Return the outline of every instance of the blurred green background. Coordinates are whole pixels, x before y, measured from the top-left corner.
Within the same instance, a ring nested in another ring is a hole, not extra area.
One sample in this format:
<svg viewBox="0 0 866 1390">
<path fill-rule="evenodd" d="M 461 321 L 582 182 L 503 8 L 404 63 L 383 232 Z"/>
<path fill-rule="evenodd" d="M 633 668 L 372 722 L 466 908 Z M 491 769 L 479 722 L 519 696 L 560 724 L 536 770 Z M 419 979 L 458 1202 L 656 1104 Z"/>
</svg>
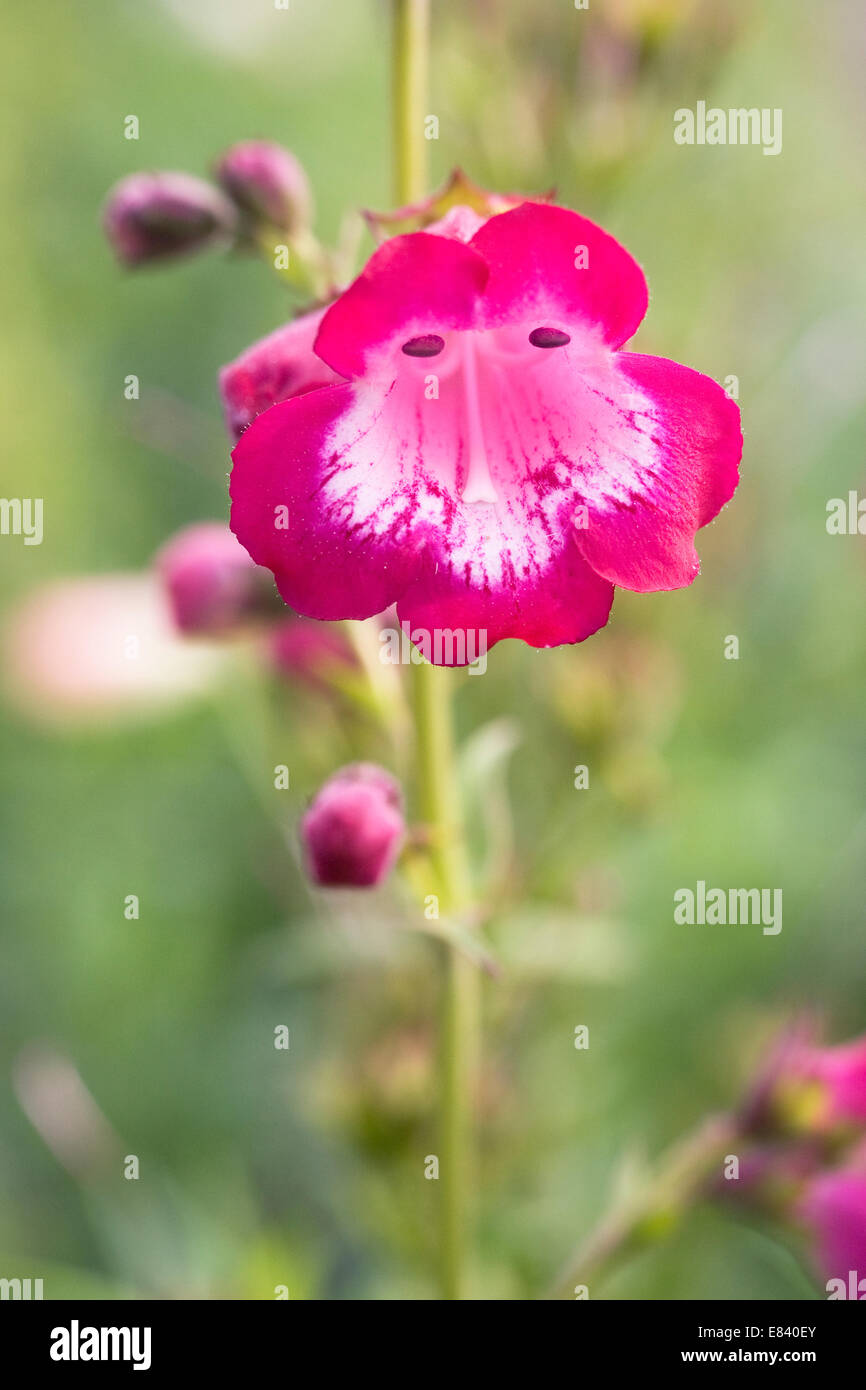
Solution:
<svg viewBox="0 0 866 1390">
<path fill-rule="evenodd" d="M 581 647 L 539 653 L 510 642 L 492 652 L 484 679 L 454 674 L 464 733 L 473 815 L 502 861 L 491 933 L 508 967 L 488 991 L 476 1293 L 501 1300 L 537 1295 L 607 1202 L 624 1162 L 638 1165 L 739 1091 L 762 1041 L 794 1007 L 820 1008 L 838 1039 L 866 1028 L 865 895 L 863 538 L 826 534 L 826 500 L 866 486 L 863 17 L 860 5 L 599 0 L 580 13 L 564 0 L 436 0 L 431 106 L 441 125 L 432 153 L 437 181 L 456 163 L 487 187 L 556 193 L 618 235 L 646 268 L 653 299 L 635 347 L 685 362 L 720 380 L 737 375 L 746 440 L 741 489 L 700 543 L 704 574 L 689 591 L 645 597 L 618 592 L 610 626 Z M 432 945 L 400 927 L 396 892 L 336 908 L 312 900 L 297 868 L 293 828 L 303 803 L 338 760 L 389 749 L 335 701 L 288 689 L 275 702 L 247 672 L 171 718 L 86 732 L 51 730 L 9 709 L 2 724 L 2 966 L 0 970 L 0 1275 L 44 1277 L 46 1296 L 262 1298 L 418 1298 L 434 1298 L 435 1184 L 423 1181 L 423 1155 L 436 1151 L 430 1060 L 437 980 Z M 124 276 L 101 239 L 98 211 L 108 187 L 135 168 L 183 168 L 201 174 L 231 141 L 260 135 L 289 145 L 310 170 L 323 234 L 333 238 L 345 208 L 389 206 L 387 5 L 370 0 L 292 0 L 287 14 L 264 0 L 93 0 L 85 6 L 51 1 L 6 8 L 1 21 L 4 495 L 45 498 L 45 543 L 0 540 L 5 606 L 51 578 L 145 567 L 170 532 L 200 517 L 225 517 L 228 453 L 215 386 L 216 368 L 289 315 L 287 292 L 255 261 L 212 255 L 164 270 Z M 593 1298 L 762 1298 L 817 1297 L 797 1236 L 709 1209 L 604 1284 Z M 675 927 L 671 895 L 701 878 L 714 885 L 782 887 L 784 929 Z M 672 112 L 697 102 L 784 109 L 784 149 L 676 147 Z M 257 722 L 262 699 L 281 722 L 268 745 Z M 140 1158 L 140 1181 L 126 1181 L 114 1150 Z M 273 791 L 273 762 L 291 765 L 292 791 Z M 126 374 L 141 376 L 141 401 L 123 401 Z M 589 764 L 590 789 L 573 790 L 573 767 Z M 140 894 L 140 920 L 123 919 L 126 894 Z M 273 1049 L 276 1025 L 290 1026 L 291 1051 Z M 572 1047 L 579 1023 L 590 1025 L 590 1052 Z M 122 138 L 128 113 L 140 117 L 140 141 Z M 740 660 L 723 659 L 727 635 L 739 636 Z"/>
</svg>

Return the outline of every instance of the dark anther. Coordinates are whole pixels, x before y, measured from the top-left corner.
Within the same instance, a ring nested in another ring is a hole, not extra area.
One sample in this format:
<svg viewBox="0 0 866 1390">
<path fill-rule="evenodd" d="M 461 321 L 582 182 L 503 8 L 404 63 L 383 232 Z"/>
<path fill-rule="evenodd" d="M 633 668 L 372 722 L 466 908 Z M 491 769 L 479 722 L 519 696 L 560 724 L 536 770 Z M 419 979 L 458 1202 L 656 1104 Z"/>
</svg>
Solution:
<svg viewBox="0 0 866 1390">
<path fill-rule="evenodd" d="M 435 334 L 426 334 L 411 339 L 402 345 L 402 352 L 411 357 L 426 358 L 435 356 L 442 352 L 445 346 L 443 338 Z"/>
<path fill-rule="evenodd" d="M 540 327 L 533 330 L 529 335 L 529 341 L 533 346 L 544 349 L 556 348 L 566 345 L 570 342 L 570 335 L 562 330 L 549 327 Z"/>
</svg>

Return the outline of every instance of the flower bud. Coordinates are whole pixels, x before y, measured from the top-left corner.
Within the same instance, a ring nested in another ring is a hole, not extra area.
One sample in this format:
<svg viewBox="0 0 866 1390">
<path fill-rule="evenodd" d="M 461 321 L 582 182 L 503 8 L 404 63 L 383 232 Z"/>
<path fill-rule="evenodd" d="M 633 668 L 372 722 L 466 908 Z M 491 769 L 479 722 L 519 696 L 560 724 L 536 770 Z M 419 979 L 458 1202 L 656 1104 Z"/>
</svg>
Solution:
<svg viewBox="0 0 866 1390">
<path fill-rule="evenodd" d="M 117 184 L 109 194 L 103 212 L 103 229 L 119 260 L 130 267 L 192 253 L 231 238 L 234 234 L 237 218 L 235 209 L 219 190 L 203 180 L 182 172 L 146 172 L 131 175 Z"/>
<path fill-rule="evenodd" d="M 220 184 L 251 222 L 268 226 L 292 234 L 308 227 L 312 219 L 312 196 L 306 172 L 294 155 L 276 143 L 264 141 L 246 141 L 233 146 L 220 158 L 214 172 Z"/>
<path fill-rule="evenodd" d="M 342 768 L 327 781 L 318 792 L 301 822 L 301 836 L 310 877 L 320 887 L 370 887 L 379 884 L 390 871 L 401 846 L 405 830 L 399 784 L 385 771 L 376 765 L 359 763 Z"/>
<path fill-rule="evenodd" d="M 271 573 L 256 565 L 226 525 L 216 522 L 191 525 L 178 533 L 159 552 L 155 563 L 165 589 L 177 629 L 188 635 L 226 636 L 258 618 L 277 616 L 285 611 L 275 592 Z"/>
</svg>

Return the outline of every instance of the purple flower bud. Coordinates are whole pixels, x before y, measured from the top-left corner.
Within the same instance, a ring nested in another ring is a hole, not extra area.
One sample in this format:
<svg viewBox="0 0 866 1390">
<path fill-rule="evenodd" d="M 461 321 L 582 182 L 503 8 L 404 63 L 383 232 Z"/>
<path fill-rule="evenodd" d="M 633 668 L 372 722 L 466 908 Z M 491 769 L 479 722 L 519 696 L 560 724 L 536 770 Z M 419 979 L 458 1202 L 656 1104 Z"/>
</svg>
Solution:
<svg viewBox="0 0 866 1390">
<path fill-rule="evenodd" d="M 310 876 L 317 885 L 331 887 L 371 887 L 381 882 L 391 869 L 401 846 L 405 829 L 399 784 L 385 771 L 374 764 L 358 763 L 342 768 L 321 787 L 302 820 L 300 830 Z"/>
<path fill-rule="evenodd" d="M 261 223 L 292 234 L 309 226 L 312 219 L 312 196 L 306 172 L 295 156 L 278 144 L 265 141 L 249 141 L 234 145 L 221 157 L 215 168 L 215 175 L 224 190 L 254 223 Z"/>
<path fill-rule="evenodd" d="M 180 531 L 159 552 L 155 563 L 167 594 L 176 626 L 187 635 L 227 635 L 255 619 L 285 611 L 276 595 L 271 574 L 256 565 L 226 525 L 215 522 L 195 524 Z"/>
<path fill-rule="evenodd" d="M 146 172 L 131 175 L 119 182 L 109 193 L 103 212 L 103 229 L 120 262 L 130 267 L 192 253 L 219 242 L 228 241 L 234 234 L 238 215 L 230 201 L 217 189 L 203 180 L 182 172 Z"/>
</svg>

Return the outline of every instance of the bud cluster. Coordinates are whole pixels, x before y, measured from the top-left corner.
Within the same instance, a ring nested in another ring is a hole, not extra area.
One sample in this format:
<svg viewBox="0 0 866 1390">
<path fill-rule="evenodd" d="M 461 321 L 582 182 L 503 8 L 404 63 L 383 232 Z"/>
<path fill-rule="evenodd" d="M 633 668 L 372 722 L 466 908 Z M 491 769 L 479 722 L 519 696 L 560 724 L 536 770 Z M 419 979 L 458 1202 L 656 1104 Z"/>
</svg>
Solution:
<svg viewBox="0 0 866 1390">
<path fill-rule="evenodd" d="M 308 177 L 295 155 L 277 144 L 263 140 L 236 143 L 219 158 L 214 168 L 215 184 L 185 172 L 165 171 L 134 173 L 124 178 L 110 191 L 103 210 L 103 229 L 119 261 L 129 269 L 203 251 L 215 247 L 256 245 L 263 236 L 293 238 L 308 234 L 313 212 L 312 197 Z"/>
</svg>

